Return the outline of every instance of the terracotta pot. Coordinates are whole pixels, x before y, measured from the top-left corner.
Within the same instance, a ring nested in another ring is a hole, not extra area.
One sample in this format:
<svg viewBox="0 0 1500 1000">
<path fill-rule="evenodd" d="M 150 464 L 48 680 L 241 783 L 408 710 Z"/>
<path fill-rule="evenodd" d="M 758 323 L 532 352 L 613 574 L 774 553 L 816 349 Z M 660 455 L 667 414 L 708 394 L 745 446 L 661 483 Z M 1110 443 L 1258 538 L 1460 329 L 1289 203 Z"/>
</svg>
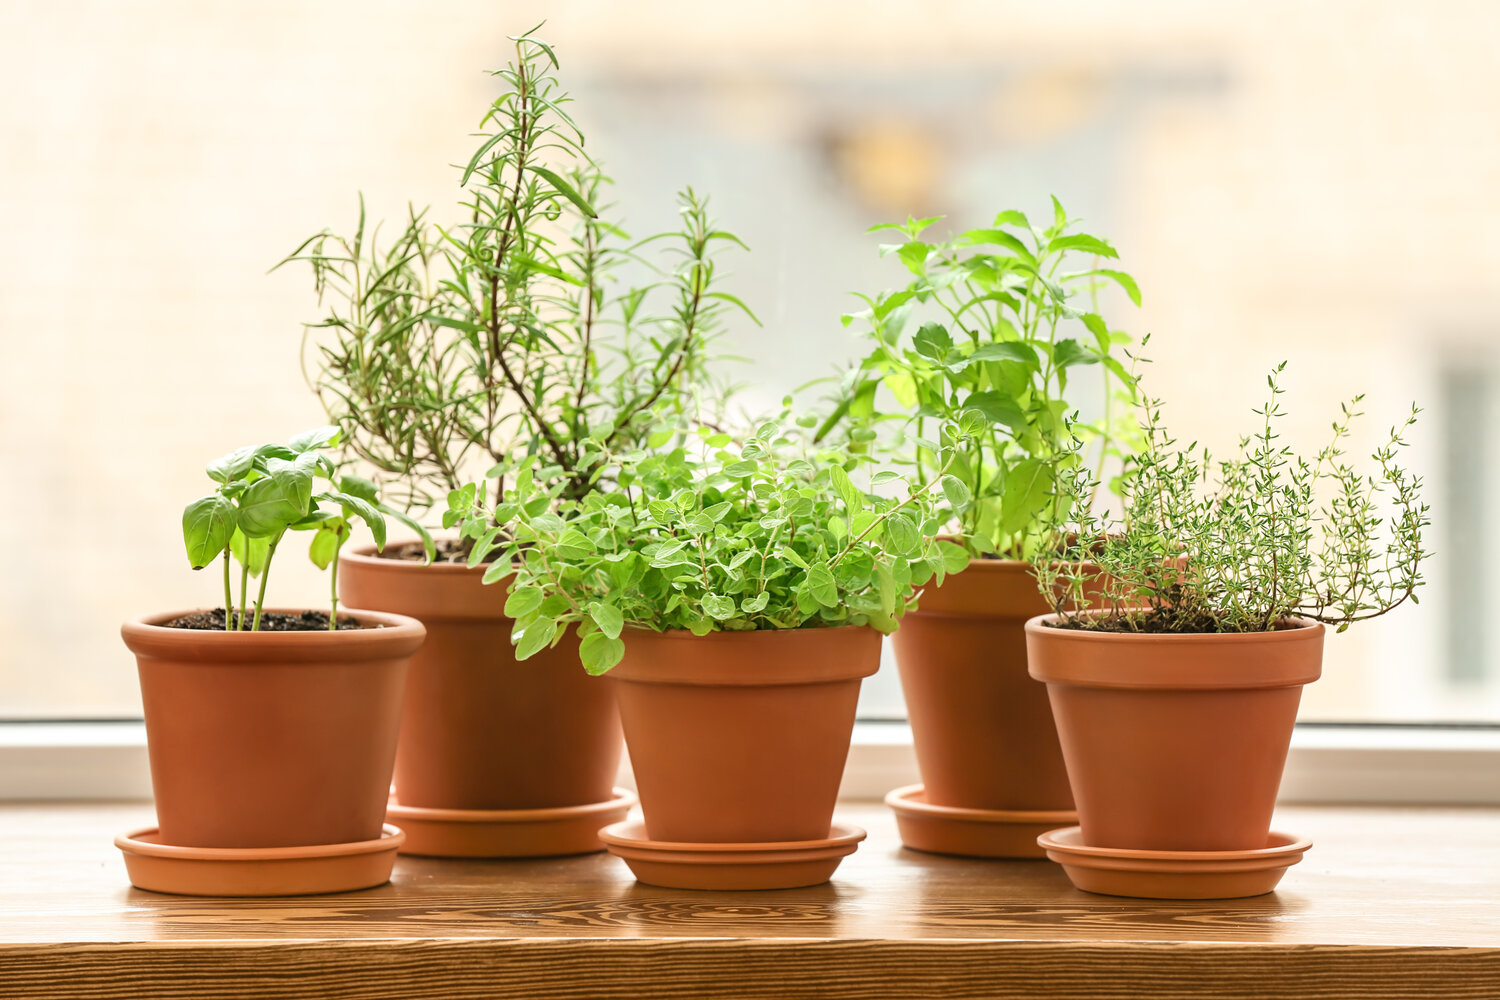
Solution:
<svg viewBox="0 0 1500 1000">
<path fill-rule="evenodd" d="M 880 655 L 880 634 L 862 626 L 716 633 L 698 637 L 686 632 L 628 631 L 623 660 L 606 675 L 613 679 L 648 834 L 650 840 L 685 843 L 779 843 L 827 839 L 851 737 L 861 678 L 877 672 Z"/>
<path fill-rule="evenodd" d="M 380 839 L 398 731 L 408 661 L 425 637 L 421 623 L 401 616 L 346 609 L 341 612 L 380 629 L 298 632 L 231 632 L 166 628 L 159 624 L 191 612 L 174 612 L 133 620 L 121 627 L 124 641 L 137 658 L 161 844 L 179 847 L 256 848 L 346 844 Z"/>
<path fill-rule="evenodd" d="M 575 806 L 611 800 L 622 747 L 619 723 L 610 684 L 585 672 L 578 657 L 578 639 L 570 633 L 557 647 L 518 663 L 510 638 L 513 621 L 503 615 L 508 583 L 481 584 L 484 568 L 380 558 L 368 549 L 342 555 L 339 580 L 341 601 L 419 618 L 427 627 L 427 641 L 412 659 L 395 769 L 396 801 L 405 806 L 461 810 L 515 810 Z"/>
<path fill-rule="evenodd" d="M 1302 689 L 1320 675 L 1324 627 L 1301 619 L 1297 628 L 1267 633 L 1160 635 L 1101 633 L 1051 627 L 1056 616 L 1042 616 L 1026 623 L 1030 673 L 1046 684 L 1076 800 L 1084 844 L 1095 847 L 1159 851 L 1237 851 L 1264 849 Z"/>
<path fill-rule="evenodd" d="M 930 587 L 922 596 L 917 610 L 907 613 L 893 640 L 926 802 L 936 806 L 1005 811 L 1053 811 L 1073 809 L 1073 799 L 1045 688 L 1027 674 L 1025 621 L 1050 610 L 1025 562 L 974 559 L 965 571 L 948 576 L 940 587 Z"/>
</svg>

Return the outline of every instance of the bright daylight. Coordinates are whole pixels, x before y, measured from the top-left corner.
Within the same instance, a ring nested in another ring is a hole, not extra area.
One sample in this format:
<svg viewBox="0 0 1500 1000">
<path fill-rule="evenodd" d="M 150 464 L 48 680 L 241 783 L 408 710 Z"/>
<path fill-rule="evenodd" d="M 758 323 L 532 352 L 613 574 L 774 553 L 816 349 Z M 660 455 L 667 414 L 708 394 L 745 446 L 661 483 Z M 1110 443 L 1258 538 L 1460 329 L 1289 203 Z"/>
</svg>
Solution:
<svg viewBox="0 0 1500 1000">
<path fill-rule="evenodd" d="M 9 481 L 0 510 L 0 950 L 2 1000 L 695 1000 L 1344 1000 L 1500 998 L 1500 539 L 1493 508 L 1500 482 L 1500 6 L 1477 1 L 1270 3 L 771 0 L 757 5 L 577 0 L 277 0 L 238 6 L 171 0 L 16 2 L 0 6 L 0 453 Z"/>
</svg>

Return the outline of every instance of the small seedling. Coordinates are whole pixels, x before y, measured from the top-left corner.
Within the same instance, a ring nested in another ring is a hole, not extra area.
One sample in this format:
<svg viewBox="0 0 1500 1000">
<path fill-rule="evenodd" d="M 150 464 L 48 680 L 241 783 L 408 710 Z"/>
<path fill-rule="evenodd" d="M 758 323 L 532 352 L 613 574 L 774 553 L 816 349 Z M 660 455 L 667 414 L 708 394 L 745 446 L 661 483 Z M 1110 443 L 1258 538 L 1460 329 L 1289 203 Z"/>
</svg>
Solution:
<svg viewBox="0 0 1500 1000">
<path fill-rule="evenodd" d="M 335 427 L 323 427 L 298 435 L 286 443 L 242 447 L 209 463 L 205 472 L 218 485 L 214 492 L 189 504 L 182 515 L 183 535 L 189 562 L 196 571 L 222 560 L 226 630 L 259 631 L 271 564 L 288 530 L 310 532 L 309 557 L 320 570 L 331 569 L 329 630 L 337 630 L 337 558 L 356 518 L 366 523 L 379 549 L 385 546 L 386 516 L 394 517 L 416 530 L 430 546 L 426 531 L 403 513 L 380 502 L 375 484 L 358 476 L 342 475 L 321 449 L 338 447 L 340 431 Z M 232 562 L 240 566 L 238 614 L 232 593 Z M 248 593 L 251 578 L 260 580 L 252 605 Z"/>
</svg>

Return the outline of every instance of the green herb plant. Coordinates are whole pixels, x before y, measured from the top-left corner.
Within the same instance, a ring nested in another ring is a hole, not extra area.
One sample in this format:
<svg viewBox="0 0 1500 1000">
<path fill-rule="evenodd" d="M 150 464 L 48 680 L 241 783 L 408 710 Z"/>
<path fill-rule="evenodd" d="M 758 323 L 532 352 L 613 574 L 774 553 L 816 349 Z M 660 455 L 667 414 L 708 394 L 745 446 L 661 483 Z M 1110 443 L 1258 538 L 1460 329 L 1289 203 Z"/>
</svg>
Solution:
<svg viewBox="0 0 1500 1000">
<path fill-rule="evenodd" d="M 1364 397 L 1344 404 L 1328 445 L 1309 458 L 1282 443 L 1279 432 L 1282 362 L 1268 378 L 1269 392 L 1256 433 L 1241 439 L 1237 454 L 1217 462 L 1194 446 L 1179 450 L 1164 428 L 1158 400 L 1141 405 L 1144 444 L 1125 483 L 1119 516 L 1097 515 L 1090 500 L 1095 484 L 1083 469 L 1066 486 L 1065 517 L 1049 526 L 1050 542 L 1063 556 L 1033 560 L 1037 579 L 1066 627 L 1107 631 L 1188 633 L 1263 632 L 1289 627 L 1299 617 L 1346 629 L 1351 623 L 1383 615 L 1407 601 L 1417 602 L 1429 508 L 1421 500 L 1421 481 L 1397 464 L 1417 409 L 1372 454 L 1373 471 L 1361 472 L 1346 460 L 1343 448 Z"/>
<path fill-rule="evenodd" d="M 505 87 L 481 121 L 477 147 L 462 169 L 463 219 L 448 226 L 431 222 L 426 211 L 410 210 L 395 238 L 383 246 L 360 201 L 359 221 L 349 237 L 324 230 L 305 241 L 284 260 L 309 263 L 324 313 L 304 338 L 304 367 L 331 420 L 344 429 L 346 453 L 372 466 L 386 494 L 412 512 L 426 510 L 490 467 L 533 455 L 563 486 L 561 495 L 575 499 L 600 485 L 594 464 L 603 449 L 627 450 L 639 443 L 662 408 L 682 414 L 693 387 L 710 383 L 709 350 L 729 311 L 750 311 L 717 283 L 716 249 L 741 241 L 714 224 L 704 199 L 689 188 L 680 195 L 681 228 L 632 241 L 600 204 L 611 181 L 588 154 L 557 79 L 554 51 L 531 32 L 514 38 L 514 59 L 494 75 Z M 622 267 L 646 276 L 646 283 L 617 288 Z"/>
<path fill-rule="evenodd" d="M 259 630 L 271 563 L 288 531 L 310 531 L 309 557 L 317 567 L 331 570 L 329 630 L 337 630 L 337 568 L 339 551 L 350 536 L 355 517 L 367 524 L 379 549 L 384 547 L 387 514 L 406 523 L 425 537 L 427 532 L 401 512 L 381 502 L 374 483 L 354 475 L 339 475 L 336 465 L 321 449 L 338 447 L 340 430 L 330 426 L 299 434 L 286 443 L 244 447 L 212 461 L 205 470 L 217 486 L 214 492 L 187 505 L 182 520 L 184 542 L 190 563 L 196 571 L 222 560 L 226 631 Z M 240 566 L 238 615 L 232 593 L 232 561 Z M 258 578 L 259 585 L 253 599 L 253 618 L 248 594 L 250 578 Z"/>
<path fill-rule="evenodd" d="M 505 606 L 521 660 L 557 642 L 569 625 L 577 624 L 584 666 L 595 675 L 609 670 L 622 657 L 624 628 L 707 632 L 864 625 L 891 632 L 921 587 L 967 564 L 967 554 L 956 544 L 936 540 L 939 502 L 962 510 L 969 499 L 963 483 L 942 471 L 953 455 L 944 453 L 931 481 L 914 485 L 893 471 L 874 471 L 870 458 L 811 444 L 804 430 L 773 419 L 737 442 L 725 433 L 701 427 L 680 447 L 661 447 L 679 438 L 676 428 L 659 428 L 644 449 L 605 454 L 596 467 L 616 479 L 619 489 L 568 499 L 549 471 L 525 460 L 509 480 L 501 509 L 485 508 L 480 488 L 472 484 L 451 495 L 448 521 L 476 540 L 470 562 L 492 561 L 487 582 L 515 572 Z M 514 523 L 513 537 L 502 539 L 493 525 Z"/>
<path fill-rule="evenodd" d="M 1039 228 L 1020 211 L 1001 211 L 989 227 L 967 230 L 947 240 L 923 238 L 939 217 L 873 227 L 898 233 L 904 241 L 880 247 L 903 264 L 912 277 L 904 288 L 859 297 L 868 308 L 844 317 L 844 324 L 862 323 L 874 346 L 842 383 L 837 406 L 818 434 L 821 439 L 841 424 L 866 433 L 876 424 L 894 420 L 902 428 L 888 447 L 922 479 L 935 466 L 937 454 L 954 442 L 930 436 L 936 426 L 962 429 L 967 435 L 963 446 L 955 449 L 950 471 L 968 487 L 973 504 L 945 512 L 971 555 L 1024 559 L 1036 550 L 1039 523 L 1071 465 L 1088 458 L 1073 446 L 1076 437 L 1092 443 L 1096 473 L 1128 451 L 1136 437 L 1128 404 L 1134 379 L 1120 357 L 1131 336 L 1109 326 L 1100 311 L 1097 294 L 1106 284 L 1118 285 L 1135 305 L 1141 303 L 1138 285 L 1126 272 L 1099 265 L 1118 256 L 1106 240 L 1080 232 L 1054 197 L 1052 224 Z M 1104 388 L 1102 417 L 1091 424 L 1078 423 L 1068 399 L 1071 378 L 1088 366 L 1097 366 Z"/>
</svg>

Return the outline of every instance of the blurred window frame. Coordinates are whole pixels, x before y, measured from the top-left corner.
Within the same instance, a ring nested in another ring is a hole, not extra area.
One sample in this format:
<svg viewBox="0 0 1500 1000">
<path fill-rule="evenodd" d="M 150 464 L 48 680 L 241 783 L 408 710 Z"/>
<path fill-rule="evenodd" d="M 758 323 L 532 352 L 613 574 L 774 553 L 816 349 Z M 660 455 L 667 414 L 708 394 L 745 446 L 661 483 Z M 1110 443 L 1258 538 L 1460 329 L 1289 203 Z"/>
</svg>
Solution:
<svg viewBox="0 0 1500 1000">
<path fill-rule="evenodd" d="M 1296 727 L 1281 792 L 1282 802 L 1454 805 L 1500 805 L 1500 725 L 1438 725 L 1302 723 Z M 0 723 L 0 801 L 39 800 L 119 800 L 151 797 L 144 723 L 138 720 L 26 721 Z M 841 794 L 842 799 L 878 800 L 890 789 L 920 781 L 908 726 L 902 721 L 860 721 L 856 726 Z"/>
</svg>

